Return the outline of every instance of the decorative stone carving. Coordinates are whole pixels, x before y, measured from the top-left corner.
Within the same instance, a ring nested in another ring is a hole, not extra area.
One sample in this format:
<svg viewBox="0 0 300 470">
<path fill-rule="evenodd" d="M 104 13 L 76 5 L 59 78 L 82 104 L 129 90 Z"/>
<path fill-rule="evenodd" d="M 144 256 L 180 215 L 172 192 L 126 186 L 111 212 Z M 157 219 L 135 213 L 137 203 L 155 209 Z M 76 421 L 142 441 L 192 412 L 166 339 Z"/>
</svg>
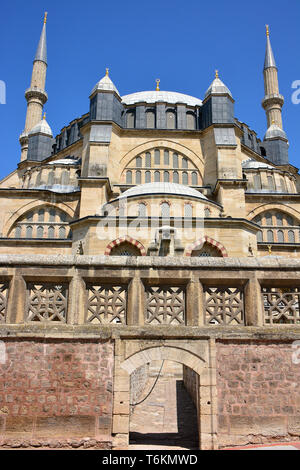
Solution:
<svg viewBox="0 0 300 470">
<path fill-rule="evenodd" d="M 0 323 L 4 323 L 6 319 L 7 297 L 8 295 L 8 284 L 6 283 L 0 283 Z"/>
<path fill-rule="evenodd" d="M 265 324 L 300 324 L 300 315 L 299 304 L 300 292 L 299 288 L 262 288 L 262 294 L 265 316 Z"/>
<path fill-rule="evenodd" d="M 173 324 L 171 325 L 185 324 L 185 291 L 183 287 L 169 287 L 162 286 L 158 287 L 146 287 L 146 300 L 145 323 L 150 324 Z"/>
<path fill-rule="evenodd" d="M 213 325 L 228 324 L 234 325 L 235 324 L 244 324 L 244 307 L 243 290 L 235 287 L 204 287 L 205 311 L 205 323 Z"/>
<path fill-rule="evenodd" d="M 52 283 L 28 283 L 27 289 L 28 295 L 28 303 L 26 320 L 30 322 L 32 321 L 41 322 L 61 322 L 66 323 L 68 298 L 68 284 L 63 284 L 59 285 Z"/>
<path fill-rule="evenodd" d="M 127 290 L 125 286 L 98 286 L 90 283 L 87 287 L 88 296 L 87 317 L 87 323 L 96 323 L 107 324 L 111 323 L 126 324 L 126 314 L 127 294 Z"/>
</svg>

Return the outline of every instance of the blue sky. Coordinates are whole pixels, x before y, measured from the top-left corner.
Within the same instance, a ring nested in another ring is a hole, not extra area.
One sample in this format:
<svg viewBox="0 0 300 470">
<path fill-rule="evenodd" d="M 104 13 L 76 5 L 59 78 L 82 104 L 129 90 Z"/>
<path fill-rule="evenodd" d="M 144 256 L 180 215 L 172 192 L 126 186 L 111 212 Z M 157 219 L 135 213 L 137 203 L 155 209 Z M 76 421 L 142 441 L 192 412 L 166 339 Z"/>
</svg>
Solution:
<svg viewBox="0 0 300 470">
<path fill-rule="evenodd" d="M 55 135 L 74 118 L 89 111 L 89 94 L 94 85 L 105 73 L 105 67 L 110 67 L 110 75 L 121 95 L 155 88 L 155 78 L 161 78 L 161 90 L 176 91 L 203 98 L 205 92 L 214 77 L 214 69 L 219 68 L 221 78 L 230 89 L 235 99 L 235 116 L 246 123 L 262 138 L 266 130 L 266 118 L 260 103 L 264 94 L 262 70 L 265 51 L 265 23 L 270 24 L 271 40 L 279 72 L 280 91 L 285 97 L 283 116 L 284 128 L 290 140 L 290 162 L 300 168 L 300 136 L 299 127 L 300 105 L 291 104 L 292 82 L 300 79 L 299 38 L 300 0 L 284 2 L 277 0 L 253 0 L 247 3 L 239 1 L 166 0 L 154 1 L 134 0 L 117 0 L 111 1 L 79 0 L 23 1 L 15 0 L 11 2 L 3 2 L 1 7 L 0 28 L 1 59 L 0 80 L 5 81 L 7 88 L 7 103 L 0 106 L 1 138 L 1 162 L 0 179 L 16 168 L 20 158 L 19 135 L 24 128 L 26 108 L 24 92 L 30 83 L 33 59 L 41 31 L 44 11 L 48 11 L 47 35 L 48 51 L 48 69 L 46 87 L 49 99 L 45 107 L 48 121 Z"/>
</svg>

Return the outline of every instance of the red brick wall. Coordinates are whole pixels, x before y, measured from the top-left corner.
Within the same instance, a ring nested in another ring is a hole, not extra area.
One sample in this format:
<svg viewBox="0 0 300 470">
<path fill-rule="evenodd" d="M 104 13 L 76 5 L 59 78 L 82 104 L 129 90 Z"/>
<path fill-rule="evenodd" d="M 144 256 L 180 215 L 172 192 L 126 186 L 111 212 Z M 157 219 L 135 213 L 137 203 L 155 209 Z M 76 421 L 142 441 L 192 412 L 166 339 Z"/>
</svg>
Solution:
<svg viewBox="0 0 300 470">
<path fill-rule="evenodd" d="M 1 445 L 18 447 L 31 445 L 40 446 L 101 446 L 100 441 L 108 441 L 111 437 L 103 439 L 103 435 L 110 436 L 111 432 L 113 359 L 113 346 L 111 342 L 52 340 L 39 341 L 31 340 L 5 340 L 6 358 L 5 364 L 0 364 L 0 439 Z"/>
<path fill-rule="evenodd" d="M 232 445 L 243 445 L 251 443 L 263 443 L 269 441 L 299 440 L 300 432 L 300 364 L 293 364 L 292 357 L 293 353 L 292 344 L 282 343 L 265 343 L 217 342 L 217 378 L 218 400 L 218 439 L 221 446 Z"/>
</svg>

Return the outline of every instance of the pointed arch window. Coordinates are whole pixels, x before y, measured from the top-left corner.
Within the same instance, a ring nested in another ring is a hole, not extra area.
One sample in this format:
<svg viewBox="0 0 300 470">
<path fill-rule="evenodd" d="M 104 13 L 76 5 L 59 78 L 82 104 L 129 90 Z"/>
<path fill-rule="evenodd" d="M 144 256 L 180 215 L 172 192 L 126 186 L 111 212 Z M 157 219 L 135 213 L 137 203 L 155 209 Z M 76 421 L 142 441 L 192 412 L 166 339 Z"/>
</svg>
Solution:
<svg viewBox="0 0 300 470">
<path fill-rule="evenodd" d="M 192 130 L 196 129 L 196 117 L 194 113 L 188 112 L 187 113 L 187 129 L 191 129 Z"/>
<path fill-rule="evenodd" d="M 135 111 L 133 110 L 129 111 L 128 111 L 126 115 L 126 124 L 127 128 L 134 128 L 135 126 Z"/>
<path fill-rule="evenodd" d="M 31 226 L 27 226 L 26 229 L 26 238 L 31 239 L 32 239 L 33 231 L 33 227 Z"/>
<path fill-rule="evenodd" d="M 42 226 L 38 226 L 37 229 L 37 238 L 43 238 L 44 234 L 44 227 Z"/>
<path fill-rule="evenodd" d="M 146 113 L 146 127 L 149 129 L 154 129 L 155 127 L 155 111 L 153 110 L 147 110 Z"/>
<path fill-rule="evenodd" d="M 155 165 L 160 165 L 160 150 L 158 149 L 156 149 L 154 153 Z"/>
<path fill-rule="evenodd" d="M 267 241 L 270 243 L 274 243 L 274 234 L 272 230 L 268 230 L 267 233 Z"/>
<path fill-rule="evenodd" d="M 277 233 L 277 239 L 278 243 L 284 243 L 284 234 L 282 230 L 279 230 Z"/>
<path fill-rule="evenodd" d="M 167 129 L 176 129 L 176 114 L 174 110 L 168 110 L 166 113 L 166 119 Z"/>
<path fill-rule="evenodd" d="M 145 158 L 145 165 L 147 168 L 151 168 L 151 154 L 148 152 L 147 151 Z"/>
<path fill-rule="evenodd" d="M 179 173 L 176 171 L 174 171 L 173 174 L 173 183 L 174 183 L 178 184 L 179 182 Z"/>
<path fill-rule="evenodd" d="M 193 208 L 191 204 L 185 204 L 184 207 L 184 215 L 186 218 L 190 218 L 193 217 Z"/>
<path fill-rule="evenodd" d="M 170 206 L 167 202 L 163 202 L 161 205 L 161 217 L 164 218 L 170 218 Z"/>
<path fill-rule="evenodd" d="M 198 176 L 196 172 L 192 172 L 192 185 L 197 186 L 198 184 Z"/>
<path fill-rule="evenodd" d="M 154 176 L 154 181 L 156 182 L 160 182 L 160 173 L 159 171 L 155 171 Z"/>
<path fill-rule="evenodd" d="M 183 172 L 182 175 L 182 184 L 184 185 L 188 185 L 188 174 L 187 172 Z"/>
<path fill-rule="evenodd" d="M 145 183 L 150 183 L 151 181 L 151 173 L 150 171 L 146 171 L 145 174 Z"/>
<path fill-rule="evenodd" d="M 55 230 L 53 226 L 49 226 L 48 229 L 48 238 L 51 239 L 55 238 Z"/>
<path fill-rule="evenodd" d="M 170 176 L 168 171 L 164 171 L 164 182 L 169 182 L 170 180 Z"/>
<path fill-rule="evenodd" d="M 136 176 L 135 181 L 136 179 L 136 184 L 141 184 L 141 171 L 137 170 L 139 171 L 136 171 L 136 175 L 134 176 Z"/>
<path fill-rule="evenodd" d="M 295 243 L 295 235 L 294 231 L 290 230 L 288 233 L 288 239 L 289 243 Z"/>
<path fill-rule="evenodd" d="M 136 166 L 137 168 L 141 168 L 142 166 L 142 159 L 139 155 L 137 158 L 136 156 Z"/>
<path fill-rule="evenodd" d="M 132 184 L 132 171 L 128 170 L 126 173 L 126 183 L 128 184 Z"/>
</svg>

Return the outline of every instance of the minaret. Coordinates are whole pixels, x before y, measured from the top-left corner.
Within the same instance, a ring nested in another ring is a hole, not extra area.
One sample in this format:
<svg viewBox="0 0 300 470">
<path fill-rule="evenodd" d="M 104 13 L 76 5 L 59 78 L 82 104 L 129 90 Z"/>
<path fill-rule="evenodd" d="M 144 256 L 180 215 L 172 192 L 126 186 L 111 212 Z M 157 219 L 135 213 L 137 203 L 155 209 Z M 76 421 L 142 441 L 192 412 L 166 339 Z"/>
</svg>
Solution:
<svg viewBox="0 0 300 470">
<path fill-rule="evenodd" d="M 33 64 L 33 68 L 30 88 L 27 89 L 25 93 L 25 97 L 27 101 L 27 108 L 25 128 L 20 137 L 21 151 L 21 161 L 26 160 L 28 148 L 28 132 L 42 120 L 43 106 L 47 101 L 48 96 L 45 90 L 45 86 L 47 65 L 46 27 L 47 15 L 46 11 L 44 17 L 44 22 L 38 46 Z"/>
<path fill-rule="evenodd" d="M 269 129 L 273 122 L 281 129 L 283 128 L 282 123 L 282 109 L 284 102 L 283 96 L 279 94 L 278 75 L 278 70 L 276 66 L 275 60 L 270 41 L 269 27 L 267 24 L 266 28 L 267 40 L 265 61 L 264 66 L 264 70 L 263 72 L 264 76 L 265 96 L 262 102 L 262 105 L 266 112 L 267 118 L 267 126 Z"/>
</svg>

